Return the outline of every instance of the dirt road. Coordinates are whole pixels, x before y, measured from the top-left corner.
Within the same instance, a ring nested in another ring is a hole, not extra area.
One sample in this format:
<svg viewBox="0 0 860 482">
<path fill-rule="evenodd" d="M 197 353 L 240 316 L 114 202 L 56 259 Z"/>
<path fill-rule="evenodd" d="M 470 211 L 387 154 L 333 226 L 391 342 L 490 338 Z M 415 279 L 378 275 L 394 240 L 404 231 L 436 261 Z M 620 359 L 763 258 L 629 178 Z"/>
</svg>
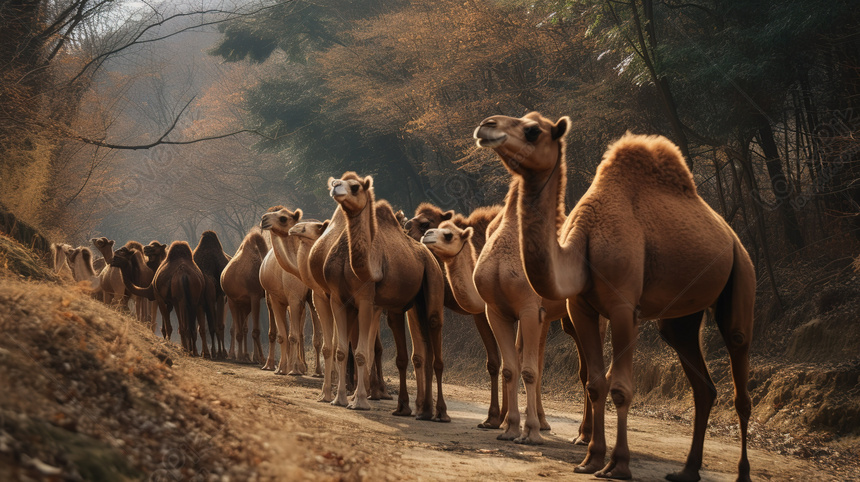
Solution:
<svg viewBox="0 0 860 482">
<path fill-rule="evenodd" d="M 485 415 L 488 391 L 446 384 L 446 397 L 452 422 L 443 424 L 391 416 L 395 401 L 374 401 L 372 410 L 358 412 L 317 402 L 321 380 L 308 377 L 277 376 L 248 365 L 183 358 L 174 366 L 175 370 L 225 394 L 229 400 L 231 417 L 226 423 L 234 431 L 247 431 L 266 448 L 260 455 L 262 478 L 318 478 L 322 475 L 340 478 L 439 480 L 532 480 L 546 477 L 569 480 L 594 480 L 593 476 L 574 474 L 572 469 L 584 456 L 585 448 L 568 443 L 576 432 L 581 415 L 569 404 L 547 399 L 545 406 L 552 429 L 543 446 L 523 446 L 495 440 L 499 432 L 475 428 Z M 631 466 L 636 480 L 662 480 L 665 474 L 681 468 L 689 447 L 691 430 L 687 425 L 643 417 L 631 417 L 629 435 L 633 457 Z M 752 449 L 750 455 L 754 480 L 853 480 L 859 475 L 850 471 L 839 473 L 827 472 L 801 459 Z M 738 440 L 709 436 L 705 446 L 705 466 L 701 474 L 704 481 L 733 481 L 739 450 Z M 607 428 L 610 444 L 614 439 L 614 425 Z M 608 422 L 615 418 L 609 413 Z"/>
</svg>

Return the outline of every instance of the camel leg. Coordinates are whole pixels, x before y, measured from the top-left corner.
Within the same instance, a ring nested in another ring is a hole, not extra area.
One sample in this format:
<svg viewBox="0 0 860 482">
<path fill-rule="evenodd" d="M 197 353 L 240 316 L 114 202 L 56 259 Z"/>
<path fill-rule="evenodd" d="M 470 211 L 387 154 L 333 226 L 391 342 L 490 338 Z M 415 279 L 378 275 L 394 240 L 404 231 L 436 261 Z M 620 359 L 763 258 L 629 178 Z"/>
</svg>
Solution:
<svg viewBox="0 0 860 482">
<path fill-rule="evenodd" d="M 162 330 L 161 328 L 162 335 L 165 340 L 169 341 L 172 334 L 172 328 L 170 318 L 170 310 L 165 303 L 159 303 L 159 310 L 162 316 Z"/>
<path fill-rule="evenodd" d="M 275 309 L 273 306 L 272 298 L 267 291 L 265 298 L 268 314 L 269 325 L 268 329 L 269 351 L 265 364 L 260 368 L 263 370 L 271 371 L 275 370 L 275 346 L 280 340 L 278 339 L 284 336 L 283 332 L 279 332 L 279 328 L 277 320 L 275 318 Z M 283 360 L 286 352 L 282 348 L 281 353 L 281 359 Z"/>
<path fill-rule="evenodd" d="M 739 424 L 741 439 L 741 453 L 738 465 L 738 481 L 750 481 L 750 467 L 747 451 L 747 443 L 748 423 L 751 416 L 751 400 L 748 389 L 749 367 L 749 349 L 753 333 L 753 316 L 756 284 L 754 267 L 739 242 L 735 239 L 735 262 L 730 280 L 717 302 L 716 319 L 729 353 L 734 389 L 734 405 L 739 418 Z"/>
<path fill-rule="evenodd" d="M 586 457 L 574 470 L 575 473 L 594 473 L 604 466 L 606 448 L 604 422 L 606 398 L 609 390 L 609 384 L 605 375 L 605 367 L 603 359 L 603 346 L 600 342 L 601 337 L 600 333 L 599 314 L 578 298 L 572 298 L 567 301 L 568 312 L 572 321 L 575 331 L 581 342 L 582 355 L 586 361 L 585 365 L 588 371 L 586 389 L 591 407 L 593 424 L 591 436 Z"/>
<path fill-rule="evenodd" d="M 408 355 L 405 334 L 405 324 L 404 313 L 389 312 L 387 314 L 388 324 L 392 331 L 396 347 L 396 364 L 399 374 L 399 379 L 400 383 L 399 388 L 397 409 L 391 414 L 397 416 L 412 416 L 412 411 L 409 405 L 409 398 L 406 381 L 406 371 L 408 363 Z"/>
<path fill-rule="evenodd" d="M 202 302 L 197 309 L 197 317 L 198 331 L 201 338 L 201 354 L 202 358 L 212 358 L 207 342 L 206 321 L 204 308 Z"/>
<path fill-rule="evenodd" d="M 225 343 L 226 313 L 226 296 L 222 294 L 220 295 L 216 295 L 215 310 L 215 329 L 218 342 L 218 358 L 225 358 L 227 354 Z"/>
<path fill-rule="evenodd" d="M 231 313 L 231 323 L 230 334 L 231 338 L 230 343 L 230 347 L 228 357 L 233 360 L 237 359 L 237 351 L 238 347 L 237 342 L 237 331 L 240 312 L 239 308 L 236 302 L 228 298 L 227 300 L 227 304 Z"/>
<path fill-rule="evenodd" d="M 149 306 L 149 311 L 150 315 L 149 324 L 154 334 L 156 331 L 157 322 L 158 306 L 157 301 L 153 300 L 148 302 Z"/>
<path fill-rule="evenodd" d="M 335 326 L 337 341 L 335 355 L 337 359 L 338 379 L 336 395 L 331 404 L 338 406 L 347 406 L 346 373 L 346 364 L 349 350 L 347 312 L 346 307 L 338 301 L 332 298 L 330 301 Z"/>
<path fill-rule="evenodd" d="M 542 403 L 542 378 L 544 367 L 546 340 L 551 322 L 546 319 L 546 312 L 542 307 L 540 310 L 540 335 L 538 355 L 538 368 L 536 384 L 536 409 L 541 431 L 550 431 L 551 427 L 546 419 L 545 412 Z"/>
<path fill-rule="evenodd" d="M 253 324 L 252 332 L 253 348 L 253 362 L 262 365 L 264 362 L 261 340 L 261 324 L 260 322 L 261 298 L 251 298 L 251 321 Z"/>
<path fill-rule="evenodd" d="M 591 438 L 593 421 L 592 404 L 587 392 L 588 370 L 588 366 L 581 340 L 577 334 L 572 322 L 569 317 L 564 317 L 561 321 L 563 330 L 572 337 L 577 348 L 579 367 L 579 376 L 583 389 L 583 394 L 584 404 L 582 414 L 582 420 L 578 430 L 578 435 L 570 442 L 576 445 L 588 445 Z M 605 337 L 606 319 L 601 317 L 600 320 L 600 342 L 602 347 Z"/>
<path fill-rule="evenodd" d="M 308 297 L 308 310 L 311 314 L 313 330 L 312 344 L 313 344 L 315 356 L 315 369 L 312 376 L 316 378 L 322 378 L 323 374 L 321 362 L 321 350 L 323 343 L 323 334 L 321 328 L 321 320 L 310 297 Z"/>
<path fill-rule="evenodd" d="M 609 391 L 612 401 L 616 408 L 617 420 L 617 427 L 616 444 L 611 454 L 609 463 L 602 469 L 594 474 L 600 478 L 627 479 L 632 477 L 629 465 L 630 455 L 627 434 L 627 421 L 629 409 L 633 396 L 633 384 L 632 373 L 633 357 L 638 336 L 638 326 L 634 308 L 626 304 L 621 304 L 610 311 L 610 321 L 612 328 L 613 361 L 610 367 L 608 378 L 609 382 Z M 629 296 L 625 299 L 638 299 L 638 296 Z"/>
<path fill-rule="evenodd" d="M 703 357 L 699 341 L 699 333 L 703 318 L 703 311 L 686 317 L 658 321 L 658 327 L 662 337 L 676 352 L 687 377 L 693 389 L 695 406 L 694 429 L 692 444 L 684 469 L 680 472 L 673 473 L 666 476 L 667 480 L 684 482 L 700 480 L 699 471 L 701 467 L 704 438 L 711 409 L 716 398 L 716 390 L 709 373 Z"/>
<path fill-rule="evenodd" d="M 432 399 L 432 370 L 429 359 L 431 355 L 428 344 L 422 331 L 416 308 L 411 308 L 407 314 L 407 320 L 412 341 L 413 349 L 412 359 L 416 382 L 417 389 L 416 394 L 416 419 L 421 420 L 430 420 L 433 418 Z"/>
<path fill-rule="evenodd" d="M 516 321 L 505 318 L 494 306 L 487 305 L 487 316 L 500 350 L 502 362 L 502 375 L 504 382 L 504 389 L 508 397 L 508 409 L 504 423 L 505 432 L 498 436 L 497 440 L 513 440 L 520 436 L 520 413 L 518 407 L 517 389 L 520 376 L 520 358 L 516 347 L 517 343 Z"/>
<path fill-rule="evenodd" d="M 541 350 L 541 336 L 546 332 L 545 328 L 548 324 L 545 319 L 545 310 L 539 306 L 534 306 L 523 310 L 519 315 L 520 320 L 518 333 L 521 337 L 521 347 L 520 372 L 526 392 L 526 419 L 520 436 L 514 439 L 514 443 L 534 445 L 543 443 L 543 439 L 540 433 L 541 423 L 538 414 L 538 396 L 541 362 L 540 358 Z"/>
<path fill-rule="evenodd" d="M 370 410 L 371 406 L 368 401 L 368 386 L 375 353 L 371 344 L 375 343 L 381 309 L 375 307 L 372 303 L 364 302 L 359 307 L 359 337 L 357 346 L 354 354 L 357 376 L 356 388 L 353 401 L 347 408 L 355 410 Z"/>
<path fill-rule="evenodd" d="M 375 351 L 373 369 L 375 384 L 372 391 L 376 399 L 387 400 L 391 400 L 394 398 L 388 392 L 382 369 L 383 351 L 383 347 L 381 339 L 381 330 L 377 328 L 377 334 L 374 346 L 374 353 Z"/>
<path fill-rule="evenodd" d="M 444 399 L 443 392 L 443 379 L 444 363 L 442 353 L 442 339 L 443 315 L 441 310 L 434 310 L 431 303 L 428 307 L 428 317 L 430 341 L 433 352 L 433 368 L 437 383 L 436 414 L 432 421 L 448 423 L 451 420 L 447 412 L 447 406 Z M 442 306 L 441 303 L 436 306 Z"/>
<path fill-rule="evenodd" d="M 305 304 L 303 300 L 291 300 L 288 307 L 290 315 L 290 326 L 289 337 L 290 349 L 292 350 L 289 367 L 289 375 L 298 376 L 304 375 L 307 371 L 307 367 L 304 361 L 304 339 L 303 335 L 304 331 L 305 311 Z"/>
<path fill-rule="evenodd" d="M 495 338 L 484 313 L 473 315 L 476 327 L 483 343 L 487 354 L 487 363 L 486 365 L 490 380 L 491 386 L 491 398 L 487 418 L 482 422 L 478 424 L 478 428 L 489 429 L 496 429 L 500 427 L 505 414 L 500 411 L 498 394 L 500 358 L 498 349 Z"/>
<path fill-rule="evenodd" d="M 313 296 L 315 306 L 319 310 L 320 322 L 322 333 L 322 352 L 325 363 L 324 377 L 322 389 L 320 397 L 317 401 L 324 402 L 332 402 L 332 395 L 331 391 L 334 371 L 334 347 L 335 343 L 334 336 L 334 325 L 330 302 L 326 296 L 315 292 Z"/>
</svg>

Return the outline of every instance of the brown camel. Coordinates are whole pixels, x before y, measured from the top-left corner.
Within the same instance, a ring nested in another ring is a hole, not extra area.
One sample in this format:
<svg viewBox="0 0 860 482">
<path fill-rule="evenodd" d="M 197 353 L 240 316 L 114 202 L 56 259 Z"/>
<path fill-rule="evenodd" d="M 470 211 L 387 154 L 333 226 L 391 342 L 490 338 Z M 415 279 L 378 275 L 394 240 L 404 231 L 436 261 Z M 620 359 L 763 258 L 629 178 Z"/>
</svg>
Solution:
<svg viewBox="0 0 860 482">
<path fill-rule="evenodd" d="M 261 218 L 261 228 L 271 232 L 273 250 L 267 255 L 260 272 L 260 280 L 267 292 L 267 303 L 273 305 L 274 310 L 270 309 L 270 317 L 276 315 L 275 324 L 270 323 L 270 346 L 274 345 L 276 338 L 281 340 L 282 359 L 277 373 L 288 373 L 292 375 L 304 375 L 307 370 L 304 349 L 304 325 L 306 304 L 310 305 L 310 310 L 313 326 L 313 341 L 316 357 L 315 376 L 322 376 L 320 357 L 323 340 L 321 321 L 314 307 L 312 290 L 302 278 L 298 265 L 298 253 L 301 248 L 302 240 L 289 236 L 289 230 L 301 219 L 302 213 L 300 209 L 292 212 L 282 206 L 271 207 Z M 268 365 L 274 363 L 274 352 L 270 351 Z M 286 313 L 289 309 L 290 325 L 286 324 Z"/>
<path fill-rule="evenodd" d="M 693 389 L 695 405 L 694 436 L 684 470 L 666 476 L 670 480 L 699 480 L 704 436 L 716 392 L 702 355 L 698 336 L 705 309 L 714 308 L 718 326 L 728 348 L 735 391 L 734 403 L 740 419 L 741 449 L 737 480 L 750 480 L 747 453 L 747 424 L 752 409 L 748 389 L 748 352 L 753 330 L 755 271 L 747 253 L 731 227 L 698 196 L 692 176 L 678 148 L 665 138 L 627 135 L 609 147 L 590 187 L 566 219 L 562 211 L 566 184 L 565 135 L 570 122 L 565 116 L 554 123 L 534 112 L 520 118 L 496 116 L 485 119 L 475 131 L 479 146 L 493 148 L 520 183 L 522 256 L 528 280 L 537 292 L 551 299 L 567 299 L 569 311 L 588 358 L 588 391 L 592 402 L 595 422 L 587 456 L 575 471 L 613 478 L 630 478 L 627 416 L 633 393 L 632 364 L 639 320 L 656 319 L 663 338 L 676 350 Z M 618 413 L 618 437 L 608 464 L 604 465 L 606 447 L 603 423 L 606 397 L 610 392 Z M 606 375 L 597 327 L 598 313 L 611 319 L 614 361 Z"/>
<path fill-rule="evenodd" d="M 487 418 L 478 424 L 478 428 L 494 429 L 500 427 L 507 413 L 507 397 L 504 392 L 501 408 L 499 406 L 498 387 L 500 364 L 500 357 L 498 347 L 485 313 L 483 300 L 480 304 L 480 308 L 470 310 L 460 304 L 454 295 L 447 276 L 445 263 L 440 263 L 445 279 L 445 306 L 455 312 L 462 314 L 473 314 L 474 322 L 485 348 L 487 355 L 487 369 L 491 384 L 491 398 Z M 444 212 L 439 208 L 429 203 L 421 203 L 416 210 L 414 217 L 404 223 L 404 229 L 415 241 L 420 241 L 428 230 L 437 228 L 441 222 L 451 220 L 461 228 L 472 228 L 471 242 L 479 254 L 486 241 L 486 228 L 501 210 L 501 206 L 483 207 L 477 209 L 467 218 L 452 211 Z M 439 259 L 439 255 L 431 248 L 431 252 Z"/>
<path fill-rule="evenodd" d="M 214 315 L 214 326 L 208 326 L 211 338 L 213 356 L 223 358 L 227 356 L 225 344 L 226 296 L 221 286 L 221 274 L 231 258 L 224 251 L 221 243 L 215 231 L 208 230 L 203 232 L 199 241 L 193 253 L 193 260 L 207 279 L 207 285 L 211 285 L 215 295 L 209 308 Z M 154 253 L 158 247 L 153 247 L 149 249 Z"/>
<path fill-rule="evenodd" d="M 105 237 L 91 239 L 91 241 L 102 255 L 107 264 L 103 270 L 99 273 L 100 287 L 103 294 L 103 300 L 105 304 L 112 305 L 116 305 L 128 309 L 128 298 L 121 271 L 118 268 L 110 266 L 114 256 L 113 246 L 116 242 Z"/>
<path fill-rule="evenodd" d="M 165 338 L 169 339 L 172 331 L 169 315 L 172 308 L 176 307 L 182 346 L 193 356 L 197 356 L 195 327 L 199 329 L 203 357 L 207 358 L 211 356 L 207 345 L 205 317 L 211 320 L 213 315 L 207 308 L 207 299 L 214 298 L 214 289 L 208 289 L 204 275 L 193 261 L 193 256 L 189 245 L 183 241 L 174 241 L 167 252 L 167 257 L 158 269 L 151 284 L 143 288 L 131 282 L 132 266 L 143 261 L 143 252 L 124 247 L 116 252 L 110 266 L 121 268 L 126 286 L 132 294 L 148 299 L 157 299 L 162 316 Z"/>
<path fill-rule="evenodd" d="M 243 361 L 252 361 L 263 365 L 264 359 L 260 336 L 260 303 L 265 297 L 265 292 L 260 284 L 259 273 L 263 258 L 269 250 L 266 242 L 259 229 L 255 227 L 247 234 L 236 253 L 223 270 L 220 281 L 232 316 L 231 339 L 229 357 Z M 248 356 L 247 343 L 248 315 L 253 323 L 252 334 L 253 346 L 253 360 Z"/>
<path fill-rule="evenodd" d="M 319 357 L 320 346 L 326 362 L 322 392 L 319 401 L 332 402 L 331 385 L 334 377 L 333 348 L 334 325 L 329 294 L 313 277 L 310 270 L 310 252 L 313 245 L 326 230 L 330 221 L 321 222 L 316 221 L 298 222 L 301 218 L 301 211 L 292 212 L 277 205 L 271 212 L 264 215 L 261 221 L 261 227 L 271 230 L 275 257 L 284 270 L 297 276 L 312 292 L 312 315 L 318 314 L 314 319 L 314 345 L 317 356 L 317 374 L 320 368 Z M 381 339 L 377 338 L 375 345 L 374 370 L 371 380 L 371 399 L 390 399 L 382 374 L 381 360 L 382 354 Z M 358 330 L 352 330 L 349 335 L 353 346 L 357 345 Z M 294 333 L 302 328 L 300 323 L 290 331 Z M 298 341 L 296 346 L 303 347 L 303 341 Z M 352 382 L 348 376 L 347 383 Z M 405 369 L 405 356 L 403 363 Z"/>
<path fill-rule="evenodd" d="M 387 310 L 389 317 L 408 311 L 409 326 L 413 341 L 413 362 L 418 383 L 418 418 L 446 422 L 450 421 L 442 390 L 442 375 L 444 367 L 441 348 L 444 298 L 444 279 L 439 265 L 426 247 L 404 234 L 389 204 L 375 199 L 371 177 L 360 177 L 351 171 L 338 180 L 330 179 L 331 196 L 340 205 L 331 223 L 343 226 L 338 240 L 325 261 L 324 278 L 331 288 L 331 303 L 337 327 L 339 374 L 345 373 L 347 351 L 348 309 L 358 311 L 358 342 L 354 352 L 358 382 L 349 409 L 369 409 L 366 386 L 374 355 L 371 345 L 378 335 L 381 310 Z M 432 378 L 435 371 L 438 393 L 435 416 L 432 412 Z M 339 377 L 337 402 L 345 401 L 345 377 Z M 398 342 L 398 353 L 405 353 L 405 347 Z"/>
<path fill-rule="evenodd" d="M 143 252 L 146 259 L 146 266 L 155 273 L 166 258 L 167 249 L 167 245 L 160 243 L 156 240 L 152 240 L 150 244 L 143 247 Z M 157 315 L 159 310 L 157 301 L 150 300 L 149 324 L 154 334 L 157 327 Z"/>
<path fill-rule="evenodd" d="M 130 250 L 134 250 L 142 254 L 141 259 L 136 258 L 132 268 L 133 277 L 130 282 L 138 286 L 148 286 L 152 281 L 155 271 L 150 268 L 146 262 L 146 258 L 142 243 L 135 241 L 129 241 L 123 246 Z M 137 296 L 132 296 L 135 306 L 135 316 L 141 321 L 151 320 L 150 306 L 156 303 Z M 127 290 L 125 295 L 131 295 Z"/>
<path fill-rule="evenodd" d="M 428 231 L 422 240 L 446 264 L 448 281 L 459 304 L 473 313 L 483 309 L 496 318 L 494 332 L 500 330 L 504 333 L 513 329 L 518 316 L 522 324 L 534 322 L 532 309 L 537 305 L 541 330 L 538 340 L 525 334 L 526 328 L 521 325 L 516 337 L 508 339 L 508 344 L 514 339 L 515 345 L 500 346 L 504 355 L 506 349 L 509 357 L 515 357 L 517 349 L 528 341 L 539 344 L 537 350 L 539 359 L 535 362 L 538 368 L 535 381 L 535 400 L 527 399 L 527 418 L 530 414 L 533 406 L 539 430 L 549 430 L 542 405 L 541 386 L 545 340 L 550 320 L 560 319 L 565 332 L 571 336 L 579 348 L 579 341 L 566 314 L 564 303 L 540 298 L 527 284 L 519 260 L 509 258 L 513 255 L 505 248 L 518 245 L 516 238 L 511 239 L 511 224 L 504 219 L 493 223 L 493 233 L 490 238 L 491 262 L 473 248 L 474 227 L 460 228 L 455 221 L 445 221 L 436 229 Z M 513 404 L 506 418 L 505 431 L 498 439 L 531 444 L 542 444 L 542 438 L 534 426 L 535 420 L 526 420 L 525 433 L 520 432 L 517 404 L 518 379 L 512 366 L 510 378 L 506 377 L 504 387 L 505 405 Z M 584 416 L 573 444 L 586 445 L 590 439 L 592 424 L 589 398 L 585 396 Z M 579 354 L 580 368 L 579 373 L 584 392 L 587 379 L 587 369 L 581 348 Z M 516 363 L 527 364 L 525 348 L 521 358 L 517 357 Z M 476 266 L 483 257 L 483 273 L 478 275 Z M 500 283 L 494 287 L 493 271 L 497 271 Z M 482 275 L 483 292 L 479 292 L 476 283 Z M 510 213 L 512 207 L 509 196 L 504 213 Z M 601 326 L 601 341 L 606 327 L 605 320 Z M 528 373 L 523 378 L 528 392 Z M 499 265 L 490 264 L 498 259 Z M 515 364 L 509 359 L 508 367 Z"/>
</svg>

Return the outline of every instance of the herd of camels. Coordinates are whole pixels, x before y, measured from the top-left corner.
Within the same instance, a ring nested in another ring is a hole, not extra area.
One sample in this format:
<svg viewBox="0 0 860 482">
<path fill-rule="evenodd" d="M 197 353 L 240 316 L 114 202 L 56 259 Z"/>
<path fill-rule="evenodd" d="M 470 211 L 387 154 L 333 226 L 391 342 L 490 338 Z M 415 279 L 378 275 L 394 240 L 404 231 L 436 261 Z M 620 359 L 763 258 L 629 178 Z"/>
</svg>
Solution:
<svg viewBox="0 0 860 482">
<path fill-rule="evenodd" d="M 692 445 L 683 470 L 666 476 L 673 481 L 699 481 L 705 432 L 716 392 L 701 351 L 699 336 L 704 310 L 712 309 L 729 354 L 741 440 L 738 480 L 749 480 L 746 429 L 752 406 L 747 387 L 756 275 L 751 260 L 732 228 L 701 199 L 679 149 L 664 137 L 627 134 L 608 148 L 590 187 L 569 214 L 565 206 L 566 174 L 565 139 L 571 121 L 565 116 L 554 122 L 534 112 L 520 118 L 493 116 L 482 121 L 474 133 L 478 146 L 494 150 L 512 177 L 503 206 L 481 207 L 466 217 L 424 202 L 410 220 L 374 195 L 373 180 L 348 171 L 339 179 L 329 179 L 328 187 L 337 207 L 329 221 L 303 220 L 301 209 L 270 208 L 232 257 L 225 254 L 216 234 L 207 230 L 194 250 L 183 240 L 171 244 L 130 242 L 115 251 L 107 237 L 92 240 L 105 259 L 94 262 L 89 249 L 55 245 L 55 268 L 92 285 L 94 295 L 108 303 L 126 305 L 133 296 L 137 316 L 155 328 L 156 310 L 161 311 L 163 336 L 171 337 L 170 311 L 176 310 L 182 347 L 195 356 L 199 332 L 203 356 L 251 360 L 280 374 L 307 374 L 303 335 L 306 308 L 313 318 L 314 375 L 324 378 L 319 400 L 354 409 L 370 409 L 369 399 L 390 398 L 381 375 L 380 315 L 384 310 L 396 344 L 400 387 L 395 415 L 412 416 L 406 381 L 408 358 L 405 335 L 407 326 L 413 342 L 412 362 L 417 382 L 416 415 L 419 420 L 450 421 L 442 391 L 442 332 L 444 308 L 472 316 L 487 353 L 487 366 L 492 390 L 487 418 L 478 427 L 504 430 L 497 438 L 524 444 L 542 444 L 541 431 L 549 429 L 541 404 L 541 379 L 548 324 L 557 319 L 576 342 L 586 403 L 575 444 L 587 445 L 587 455 L 574 471 L 614 479 L 630 479 L 627 417 L 633 394 L 632 362 L 640 320 L 656 320 L 661 334 L 678 355 L 694 393 L 695 417 Z M 608 394 L 617 412 L 617 442 L 607 461 L 604 419 Z M 269 354 L 264 359 L 259 320 L 261 300 L 269 306 Z M 606 371 L 602 349 L 607 321 L 611 325 L 612 363 Z M 229 354 L 225 344 L 225 305 L 234 319 Z M 525 421 L 521 424 L 517 393 L 520 378 L 526 390 Z M 253 354 L 247 348 L 249 315 L 252 322 Z M 281 359 L 276 365 L 274 343 L 280 344 Z M 432 394 L 435 375 L 437 396 L 434 407 Z M 500 372 L 502 376 L 501 404 L 498 395 Z"/>
</svg>

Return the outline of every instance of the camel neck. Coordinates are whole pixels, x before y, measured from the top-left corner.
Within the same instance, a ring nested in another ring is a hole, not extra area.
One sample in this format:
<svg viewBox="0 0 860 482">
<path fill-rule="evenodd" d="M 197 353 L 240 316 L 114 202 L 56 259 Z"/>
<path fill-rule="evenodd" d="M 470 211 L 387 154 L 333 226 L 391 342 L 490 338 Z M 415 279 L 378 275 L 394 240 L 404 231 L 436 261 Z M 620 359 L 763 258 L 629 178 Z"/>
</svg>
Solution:
<svg viewBox="0 0 860 482">
<path fill-rule="evenodd" d="M 281 267 L 288 272 L 296 276 L 300 276 L 300 272 L 296 258 L 297 251 L 298 251 L 297 240 L 292 236 L 282 236 L 272 233 L 272 247 L 276 260 Z"/>
<path fill-rule="evenodd" d="M 473 275 L 476 263 L 473 246 L 471 240 L 467 240 L 461 248 L 460 252 L 453 257 L 445 260 L 446 269 L 446 273 L 453 294 L 456 301 L 461 308 L 470 313 L 475 314 L 484 312 L 485 303 L 478 292 L 474 282 Z"/>
<path fill-rule="evenodd" d="M 374 275 L 371 257 L 372 247 L 376 232 L 376 221 L 374 207 L 374 201 L 371 195 L 367 201 L 363 209 L 354 215 L 347 216 L 350 265 L 356 276 L 363 282 L 374 280 Z"/>
</svg>

